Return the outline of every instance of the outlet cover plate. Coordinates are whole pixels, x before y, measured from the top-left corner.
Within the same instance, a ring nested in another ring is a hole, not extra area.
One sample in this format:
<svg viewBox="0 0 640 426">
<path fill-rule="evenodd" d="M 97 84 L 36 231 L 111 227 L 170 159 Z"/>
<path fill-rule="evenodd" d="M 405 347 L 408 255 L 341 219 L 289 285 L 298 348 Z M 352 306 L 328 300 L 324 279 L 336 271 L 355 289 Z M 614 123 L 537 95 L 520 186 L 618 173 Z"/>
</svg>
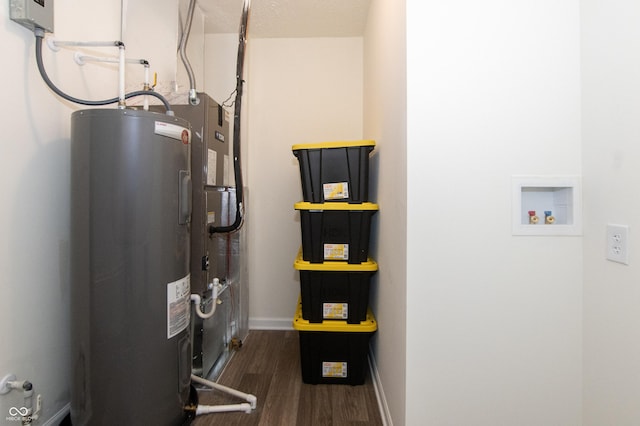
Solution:
<svg viewBox="0 0 640 426">
<path fill-rule="evenodd" d="M 629 264 L 629 229 L 627 225 L 608 224 L 606 232 L 606 258 L 611 261 L 621 263 L 627 265 Z"/>
</svg>

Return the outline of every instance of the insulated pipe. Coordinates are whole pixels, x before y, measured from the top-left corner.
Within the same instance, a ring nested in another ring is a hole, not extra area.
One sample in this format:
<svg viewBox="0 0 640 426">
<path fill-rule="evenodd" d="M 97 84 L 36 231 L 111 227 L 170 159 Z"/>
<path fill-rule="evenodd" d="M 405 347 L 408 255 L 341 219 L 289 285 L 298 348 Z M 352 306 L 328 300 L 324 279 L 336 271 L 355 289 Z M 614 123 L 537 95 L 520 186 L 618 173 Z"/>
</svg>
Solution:
<svg viewBox="0 0 640 426">
<path fill-rule="evenodd" d="M 119 58 L 113 57 L 102 57 L 82 54 L 81 52 L 76 52 L 74 55 L 74 61 L 79 65 L 84 65 L 88 62 L 98 62 L 115 63 L 119 63 Z M 149 64 L 148 61 L 145 59 L 125 58 L 125 62 L 129 64 L 141 64 L 148 68 Z"/>
<path fill-rule="evenodd" d="M 77 64 L 82 66 L 89 62 L 119 63 L 121 58 L 109 57 L 101 57 L 83 54 L 77 51 L 74 55 L 74 60 Z M 143 90 L 147 91 L 151 91 L 150 80 L 150 66 L 148 61 L 144 59 L 125 58 L 125 62 L 129 64 L 140 64 L 144 66 L 144 73 Z M 144 98 L 143 110 L 148 111 L 149 105 L 148 97 L 146 95 Z"/>
<path fill-rule="evenodd" d="M 144 61 L 144 83 L 143 90 L 147 91 L 151 91 L 150 84 L 150 67 L 148 61 Z M 146 111 L 150 110 L 149 109 L 149 101 L 147 96 L 144 97 L 143 109 Z"/>
<path fill-rule="evenodd" d="M 36 60 L 39 72 L 43 80 L 54 93 L 66 100 L 77 104 L 92 106 L 101 106 L 116 103 L 120 99 L 116 98 L 98 101 L 93 101 L 85 100 L 73 97 L 63 92 L 51 81 L 46 72 L 42 58 L 42 41 L 44 38 L 44 30 L 35 27 L 34 32 L 36 39 L 35 48 Z M 137 96 L 150 95 L 159 99 L 163 104 L 165 106 L 167 115 L 174 116 L 174 113 L 167 99 L 158 93 L 151 91 L 135 91 L 126 94 L 125 99 Z"/>
<path fill-rule="evenodd" d="M 48 38 L 47 43 L 51 50 L 55 51 L 59 51 L 62 46 L 69 47 L 67 46 L 96 47 L 118 47 L 123 42 L 119 41 L 91 41 L 87 42 L 77 41 L 59 41 L 52 38 Z"/>
<path fill-rule="evenodd" d="M 118 108 L 122 109 L 126 109 L 125 94 L 125 66 L 126 62 L 125 53 L 125 48 L 124 44 L 120 44 L 119 47 L 119 93 Z"/>
<path fill-rule="evenodd" d="M 150 83 L 150 69 L 149 62 L 145 60 L 141 60 L 142 65 L 143 63 L 144 69 L 144 90 L 151 90 Z"/>
<path fill-rule="evenodd" d="M 246 400 L 250 405 L 251 409 L 255 409 L 257 406 L 257 398 L 255 395 L 249 394 L 227 387 L 223 385 L 207 380 L 195 375 L 191 375 L 191 379 L 192 381 L 237 397 Z"/>
</svg>

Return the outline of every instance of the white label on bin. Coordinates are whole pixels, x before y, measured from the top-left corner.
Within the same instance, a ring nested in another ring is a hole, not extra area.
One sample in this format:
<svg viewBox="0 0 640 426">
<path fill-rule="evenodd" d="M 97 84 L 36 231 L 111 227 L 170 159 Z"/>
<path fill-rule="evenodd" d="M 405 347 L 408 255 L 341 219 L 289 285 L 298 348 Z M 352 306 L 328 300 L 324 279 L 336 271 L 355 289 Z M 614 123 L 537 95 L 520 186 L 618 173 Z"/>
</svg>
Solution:
<svg viewBox="0 0 640 426">
<path fill-rule="evenodd" d="M 171 283 L 167 284 L 167 339 L 174 337 L 187 328 L 190 322 L 190 275 Z"/>
<path fill-rule="evenodd" d="M 325 200 L 348 199 L 349 197 L 348 182 L 340 182 L 336 183 L 327 183 L 323 184 L 323 191 Z"/>
<path fill-rule="evenodd" d="M 216 215 L 215 216 L 215 211 L 211 211 L 207 212 L 207 224 L 209 225 L 214 223 Z"/>
<path fill-rule="evenodd" d="M 345 378 L 347 377 L 347 362 L 322 362 L 322 377 L 326 377 Z"/>
<path fill-rule="evenodd" d="M 326 319 L 344 319 L 344 320 L 348 319 L 348 303 L 323 303 L 323 318 Z"/>
<path fill-rule="evenodd" d="M 348 260 L 349 256 L 349 244 L 324 244 L 324 260 Z"/>
</svg>

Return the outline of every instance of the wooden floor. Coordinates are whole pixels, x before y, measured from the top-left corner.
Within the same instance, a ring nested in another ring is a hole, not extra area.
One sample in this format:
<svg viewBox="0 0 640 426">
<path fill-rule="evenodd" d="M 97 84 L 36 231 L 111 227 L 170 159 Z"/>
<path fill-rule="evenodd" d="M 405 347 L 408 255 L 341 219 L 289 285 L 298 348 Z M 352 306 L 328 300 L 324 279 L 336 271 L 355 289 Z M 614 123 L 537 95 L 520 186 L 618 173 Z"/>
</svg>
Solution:
<svg viewBox="0 0 640 426">
<path fill-rule="evenodd" d="M 251 331 L 240 350 L 236 352 L 217 382 L 256 396 L 258 401 L 257 408 L 250 413 L 237 412 L 233 413 L 217 413 L 197 417 L 191 425 L 195 426 L 223 425 L 298 426 L 383 426 L 372 382 L 368 374 L 364 385 L 359 386 L 341 385 L 313 385 L 301 383 L 298 331 Z M 244 401 L 217 391 L 202 390 L 199 393 L 200 404 L 236 404 Z"/>
</svg>

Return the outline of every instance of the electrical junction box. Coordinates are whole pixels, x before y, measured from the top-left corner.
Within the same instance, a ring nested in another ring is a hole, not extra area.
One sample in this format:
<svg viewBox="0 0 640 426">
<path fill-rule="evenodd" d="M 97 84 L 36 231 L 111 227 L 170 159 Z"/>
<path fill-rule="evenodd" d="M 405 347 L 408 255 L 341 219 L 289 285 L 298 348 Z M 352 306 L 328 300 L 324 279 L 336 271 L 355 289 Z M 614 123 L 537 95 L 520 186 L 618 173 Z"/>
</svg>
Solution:
<svg viewBox="0 0 640 426">
<path fill-rule="evenodd" d="M 54 0 L 10 0 L 10 19 L 33 31 L 36 27 L 42 29 L 46 32 L 53 32 L 54 26 L 54 14 L 53 10 L 54 4 Z"/>
</svg>

